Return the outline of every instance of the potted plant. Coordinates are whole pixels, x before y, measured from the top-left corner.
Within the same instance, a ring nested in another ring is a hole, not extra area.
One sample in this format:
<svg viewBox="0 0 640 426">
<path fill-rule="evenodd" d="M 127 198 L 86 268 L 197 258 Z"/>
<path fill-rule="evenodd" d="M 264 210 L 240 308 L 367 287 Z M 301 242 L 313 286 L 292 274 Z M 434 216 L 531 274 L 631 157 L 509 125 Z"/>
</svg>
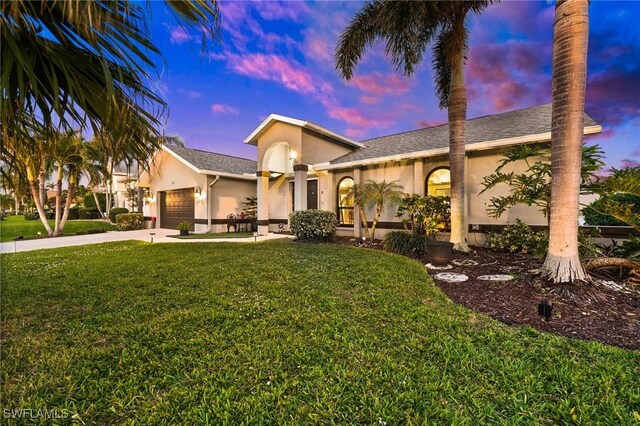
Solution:
<svg viewBox="0 0 640 426">
<path fill-rule="evenodd" d="M 186 221 L 181 221 L 177 226 L 177 228 L 180 232 L 180 236 L 188 236 L 192 225 L 190 222 Z"/>
<path fill-rule="evenodd" d="M 448 228 L 448 224 L 450 219 L 450 198 L 441 196 L 425 196 L 414 194 L 405 196 L 397 211 L 396 216 L 403 218 L 403 223 L 406 229 L 418 234 L 426 235 L 428 237 L 427 246 L 427 261 L 433 265 L 438 266 L 447 265 L 451 259 L 453 247 L 453 243 L 440 240 Z"/>
</svg>

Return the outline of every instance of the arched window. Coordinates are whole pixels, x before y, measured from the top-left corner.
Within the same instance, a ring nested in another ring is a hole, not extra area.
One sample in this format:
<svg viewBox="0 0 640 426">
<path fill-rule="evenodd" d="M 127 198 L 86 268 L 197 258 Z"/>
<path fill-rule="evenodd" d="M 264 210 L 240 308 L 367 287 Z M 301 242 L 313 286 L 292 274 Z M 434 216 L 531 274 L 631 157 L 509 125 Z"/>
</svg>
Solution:
<svg viewBox="0 0 640 426">
<path fill-rule="evenodd" d="M 427 195 L 432 196 L 450 196 L 451 186 L 450 171 L 448 167 L 439 167 L 430 172 L 426 180 L 426 191 Z"/>
<path fill-rule="evenodd" d="M 354 205 L 353 198 L 350 193 L 350 192 L 354 185 L 354 180 L 350 177 L 345 177 L 339 181 L 337 189 L 337 214 L 340 225 L 354 225 Z"/>
</svg>

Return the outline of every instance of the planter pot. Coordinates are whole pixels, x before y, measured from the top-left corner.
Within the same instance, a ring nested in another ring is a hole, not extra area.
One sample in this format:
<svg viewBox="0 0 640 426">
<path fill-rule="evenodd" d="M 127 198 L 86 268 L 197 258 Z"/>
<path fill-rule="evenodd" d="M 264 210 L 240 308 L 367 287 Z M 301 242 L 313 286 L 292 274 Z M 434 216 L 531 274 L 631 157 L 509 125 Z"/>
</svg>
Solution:
<svg viewBox="0 0 640 426">
<path fill-rule="evenodd" d="M 444 266 L 448 265 L 451 259 L 454 244 L 450 242 L 440 241 L 427 241 L 427 261 L 435 266 Z"/>
<path fill-rule="evenodd" d="M 180 236 L 188 236 L 189 234 L 189 230 L 180 230 Z"/>
</svg>

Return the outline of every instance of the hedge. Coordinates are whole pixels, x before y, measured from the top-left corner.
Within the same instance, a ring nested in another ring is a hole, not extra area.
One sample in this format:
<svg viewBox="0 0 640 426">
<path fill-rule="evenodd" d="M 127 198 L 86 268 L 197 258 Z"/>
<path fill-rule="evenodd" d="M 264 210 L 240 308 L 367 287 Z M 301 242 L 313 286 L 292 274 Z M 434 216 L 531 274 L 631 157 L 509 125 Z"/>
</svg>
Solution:
<svg viewBox="0 0 640 426">
<path fill-rule="evenodd" d="M 119 208 L 115 207 L 117 208 L 112 208 L 109 214 L 109 218 L 112 223 L 116 223 L 116 216 L 123 213 L 129 213 L 129 210 L 125 208 Z"/>
<path fill-rule="evenodd" d="M 121 213 L 116 216 L 116 225 L 119 231 L 138 230 L 145 228 L 143 213 Z"/>
<path fill-rule="evenodd" d="M 311 209 L 312 210 L 295 211 L 290 214 L 290 228 L 292 233 L 296 236 L 299 241 L 310 242 L 327 242 L 332 241 L 336 231 L 337 223 L 336 213 L 332 211 L 328 211 Z"/>
</svg>

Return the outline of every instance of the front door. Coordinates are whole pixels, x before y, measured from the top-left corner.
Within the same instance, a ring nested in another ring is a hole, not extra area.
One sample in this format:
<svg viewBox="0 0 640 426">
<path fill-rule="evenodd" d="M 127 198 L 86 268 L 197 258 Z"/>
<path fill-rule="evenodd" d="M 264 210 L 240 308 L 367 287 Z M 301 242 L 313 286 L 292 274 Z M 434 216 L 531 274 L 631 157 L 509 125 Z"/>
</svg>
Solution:
<svg viewBox="0 0 640 426">
<path fill-rule="evenodd" d="M 307 183 L 307 209 L 318 209 L 318 180 L 308 180 Z"/>
</svg>

